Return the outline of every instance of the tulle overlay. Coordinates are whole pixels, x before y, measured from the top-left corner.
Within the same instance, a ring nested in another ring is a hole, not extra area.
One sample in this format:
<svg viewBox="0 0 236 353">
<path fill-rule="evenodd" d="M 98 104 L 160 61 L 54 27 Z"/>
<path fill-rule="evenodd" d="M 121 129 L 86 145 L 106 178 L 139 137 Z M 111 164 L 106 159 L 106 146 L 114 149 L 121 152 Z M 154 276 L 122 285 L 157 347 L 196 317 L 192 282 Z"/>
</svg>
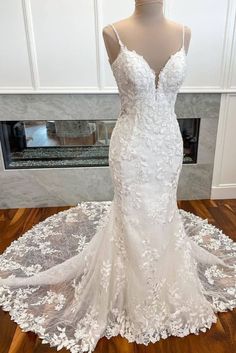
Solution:
<svg viewBox="0 0 236 353">
<path fill-rule="evenodd" d="M 171 56 L 159 74 L 158 86 L 154 85 L 156 77 L 144 57 L 125 47 L 118 37 L 121 46 L 119 55 L 112 66 L 121 99 L 121 110 L 111 137 L 109 149 L 109 166 L 114 187 L 114 197 L 112 201 L 92 202 L 84 201 L 73 207 L 50 217 L 38 224 L 11 244 L 0 257 L 0 304 L 20 326 L 23 330 L 36 332 L 43 341 L 58 348 L 66 347 L 73 353 L 92 352 L 101 336 L 109 338 L 119 334 L 132 342 L 147 344 L 172 335 L 183 337 L 191 333 L 197 334 L 209 328 L 217 319 L 215 312 L 236 308 L 236 243 L 204 219 L 178 208 L 176 199 L 177 187 L 183 160 L 183 141 L 174 110 L 177 93 L 183 82 L 186 71 L 186 57 L 184 47 Z"/>
<path fill-rule="evenodd" d="M 82 202 L 68 210 L 59 212 L 36 225 L 12 243 L 0 257 L 1 277 L 6 279 L 0 280 L 0 304 L 20 326 L 23 330 L 36 332 L 43 341 L 59 348 L 66 347 L 72 352 L 92 352 L 99 338 L 104 336 L 108 338 L 119 334 L 132 342 L 147 344 L 172 335 L 183 337 L 191 332 L 196 334 L 209 328 L 217 319 L 215 312 L 236 308 L 236 243 L 206 220 L 179 208 L 172 222 L 157 229 L 155 234 L 149 233 L 150 227 L 146 223 L 146 231 L 140 234 L 138 227 L 129 229 L 130 223 L 119 220 L 115 200 L 100 202 Z"/>
</svg>

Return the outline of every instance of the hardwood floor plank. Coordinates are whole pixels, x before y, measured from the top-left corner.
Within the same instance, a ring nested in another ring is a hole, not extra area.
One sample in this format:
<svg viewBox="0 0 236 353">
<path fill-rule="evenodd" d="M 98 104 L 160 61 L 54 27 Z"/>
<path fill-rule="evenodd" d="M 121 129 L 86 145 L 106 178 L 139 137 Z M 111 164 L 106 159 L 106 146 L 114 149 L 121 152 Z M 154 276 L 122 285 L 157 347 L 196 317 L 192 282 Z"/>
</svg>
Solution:
<svg viewBox="0 0 236 353">
<path fill-rule="evenodd" d="M 10 317 L 8 313 L 3 311 L 4 310 L 0 310 L 0 353 L 8 353 L 9 349 L 11 345 L 12 340 L 14 336 L 17 326 L 13 321 L 10 321 Z"/>
<path fill-rule="evenodd" d="M 10 347 L 8 353 L 33 353 L 37 338 L 35 334 L 30 332 L 22 332 L 22 330 L 18 327 L 17 327 Z"/>
<path fill-rule="evenodd" d="M 194 213 L 199 216 L 203 218 L 208 218 L 210 222 L 212 216 L 210 212 L 209 213 L 209 209 L 205 206 L 204 202 L 197 202 L 196 200 L 194 201 L 190 201 L 190 203 L 192 206 L 194 210 Z"/>
</svg>

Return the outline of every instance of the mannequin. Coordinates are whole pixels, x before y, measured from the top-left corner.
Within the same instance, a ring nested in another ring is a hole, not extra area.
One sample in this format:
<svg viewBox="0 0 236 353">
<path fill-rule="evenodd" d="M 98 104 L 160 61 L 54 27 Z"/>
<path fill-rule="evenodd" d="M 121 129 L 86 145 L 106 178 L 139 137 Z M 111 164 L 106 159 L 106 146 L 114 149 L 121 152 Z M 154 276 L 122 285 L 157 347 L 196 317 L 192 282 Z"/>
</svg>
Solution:
<svg viewBox="0 0 236 353">
<path fill-rule="evenodd" d="M 122 41 L 129 50 L 134 50 L 145 58 L 151 68 L 158 74 L 166 63 L 170 56 L 178 50 L 182 44 L 182 24 L 180 24 L 165 18 L 163 11 L 163 0 L 135 0 L 135 9 L 132 15 L 113 24 L 117 30 Z M 112 64 L 118 55 L 120 47 L 113 29 L 109 24 L 103 28 L 102 33 L 110 64 Z M 191 29 L 185 25 L 185 35 L 184 44 L 186 55 L 188 51 L 191 35 Z"/>
</svg>

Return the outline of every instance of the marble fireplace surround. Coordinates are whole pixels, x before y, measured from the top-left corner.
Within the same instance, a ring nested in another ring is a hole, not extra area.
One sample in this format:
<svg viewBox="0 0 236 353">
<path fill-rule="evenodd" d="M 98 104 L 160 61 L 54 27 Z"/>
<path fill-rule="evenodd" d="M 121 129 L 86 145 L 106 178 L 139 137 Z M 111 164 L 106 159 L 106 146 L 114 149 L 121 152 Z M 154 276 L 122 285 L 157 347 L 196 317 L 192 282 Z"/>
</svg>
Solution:
<svg viewBox="0 0 236 353">
<path fill-rule="evenodd" d="M 90 167 L 51 169 L 5 170 L 1 152 L 0 164 L 0 208 L 37 207 L 75 205 L 82 200 L 111 200 L 113 196 L 113 189 L 109 167 Z M 0 99 L 0 121 L 9 120 L 54 120 L 109 119 L 116 119 L 120 109 L 120 102 L 118 94 L 14 94 L 1 94 Z M 178 93 L 175 110 L 178 118 L 192 118 L 201 117 L 197 164 L 184 164 L 180 176 L 177 195 L 177 199 L 203 199 L 210 198 L 214 157 L 221 95 L 217 93 Z"/>
</svg>

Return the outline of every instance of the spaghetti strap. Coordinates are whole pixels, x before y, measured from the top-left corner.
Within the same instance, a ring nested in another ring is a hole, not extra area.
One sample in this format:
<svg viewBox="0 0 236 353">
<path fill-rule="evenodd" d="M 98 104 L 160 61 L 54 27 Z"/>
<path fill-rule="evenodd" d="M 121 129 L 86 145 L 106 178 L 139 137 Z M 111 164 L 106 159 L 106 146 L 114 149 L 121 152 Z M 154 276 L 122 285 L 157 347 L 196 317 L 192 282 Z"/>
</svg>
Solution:
<svg viewBox="0 0 236 353">
<path fill-rule="evenodd" d="M 124 45 L 121 40 L 120 38 L 117 30 L 113 24 L 110 24 L 112 27 L 115 33 L 119 43 L 122 48 Z"/>
<path fill-rule="evenodd" d="M 185 26 L 184 23 L 182 27 L 184 28 L 182 28 L 183 36 L 182 43 L 182 47 L 184 47 L 184 43 L 185 33 Z"/>
</svg>

